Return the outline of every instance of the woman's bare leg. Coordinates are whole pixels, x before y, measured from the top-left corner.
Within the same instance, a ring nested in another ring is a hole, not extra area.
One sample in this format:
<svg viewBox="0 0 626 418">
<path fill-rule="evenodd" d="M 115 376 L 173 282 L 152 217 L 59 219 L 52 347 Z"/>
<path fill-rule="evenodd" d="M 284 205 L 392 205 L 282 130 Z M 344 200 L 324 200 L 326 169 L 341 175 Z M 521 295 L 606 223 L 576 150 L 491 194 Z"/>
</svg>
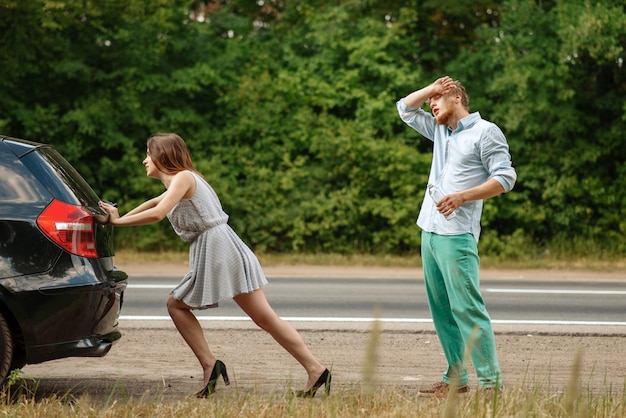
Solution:
<svg viewBox="0 0 626 418">
<path fill-rule="evenodd" d="M 311 388 L 324 371 L 325 367 L 315 358 L 306 345 L 300 335 L 294 328 L 279 317 L 269 304 L 262 289 L 258 289 L 250 293 L 245 293 L 237 295 L 233 299 L 250 318 L 262 329 L 266 331 L 304 367 L 308 375 L 307 389 Z"/>
<path fill-rule="evenodd" d="M 196 317 L 191 311 L 191 307 L 187 305 L 183 302 L 175 299 L 171 294 L 167 302 L 168 311 L 177 329 L 198 359 L 203 369 L 204 381 L 205 386 L 208 382 L 212 371 L 216 361 L 216 357 L 211 352 L 207 343 L 202 329 Z"/>
</svg>

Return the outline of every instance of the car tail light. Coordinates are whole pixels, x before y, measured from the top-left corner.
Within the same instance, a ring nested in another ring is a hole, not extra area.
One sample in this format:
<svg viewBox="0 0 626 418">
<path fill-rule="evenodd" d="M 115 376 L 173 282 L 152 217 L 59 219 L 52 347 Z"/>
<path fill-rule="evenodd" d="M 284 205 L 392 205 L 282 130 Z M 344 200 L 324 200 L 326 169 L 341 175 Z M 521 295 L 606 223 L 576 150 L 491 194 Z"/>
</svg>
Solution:
<svg viewBox="0 0 626 418">
<path fill-rule="evenodd" d="M 69 252 L 76 255 L 91 258 L 97 258 L 93 219 L 92 215 L 80 206 L 65 203 L 55 199 L 44 210 L 37 219 L 37 223 L 41 230 L 54 242 Z"/>
</svg>

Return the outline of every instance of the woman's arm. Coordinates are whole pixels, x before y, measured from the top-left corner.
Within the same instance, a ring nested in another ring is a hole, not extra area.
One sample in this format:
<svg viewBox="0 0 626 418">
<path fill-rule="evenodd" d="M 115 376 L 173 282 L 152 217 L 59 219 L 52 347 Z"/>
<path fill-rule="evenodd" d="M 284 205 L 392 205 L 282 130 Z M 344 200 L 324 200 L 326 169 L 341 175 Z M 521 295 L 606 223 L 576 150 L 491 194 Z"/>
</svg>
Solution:
<svg viewBox="0 0 626 418">
<path fill-rule="evenodd" d="M 168 212 L 182 199 L 191 191 L 195 189 L 195 178 L 189 171 L 184 171 L 178 173 L 173 177 L 169 187 L 164 193 L 143 203 L 120 218 L 117 208 L 100 201 L 100 207 L 110 214 L 110 223 L 114 225 L 123 226 L 134 226 L 145 225 L 159 222 L 166 217 Z"/>
<path fill-rule="evenodd" d="M 158 196 L 147 201 L 141 204 L 127 213 L 125 216 L 126 216 L 142 212 L 148 209 L 155 207 L 159 203 L 162 198 L 163 194 L 159 196 Z"/>
</svg>

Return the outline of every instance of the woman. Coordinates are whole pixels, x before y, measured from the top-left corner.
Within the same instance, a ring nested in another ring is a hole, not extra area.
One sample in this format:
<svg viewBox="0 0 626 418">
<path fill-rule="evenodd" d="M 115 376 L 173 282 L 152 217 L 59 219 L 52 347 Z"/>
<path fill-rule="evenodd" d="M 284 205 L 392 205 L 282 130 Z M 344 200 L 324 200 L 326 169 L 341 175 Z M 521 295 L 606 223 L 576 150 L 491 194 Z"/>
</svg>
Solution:
<svg viewBox="0 0 626 418">
<path fill-rule="evenodd" d="M 228 216 L 222 209 L 221 204 L 215 192 L 194 167 L 187 146 L 181 137 L 173 133 L 153 135 L 147 142 L 147 156 L 143 162 L 148 176 L 160 180 L 167 190 L 159 196 L 145 202 L 121 217 L 115 207 L 105 202 L 100 202 L 100 207 L 109 213 L 112 224 L 122 226 L 144 225 L 158 222 L 167 216 L 175 231 L 184 241 L 191 242 L 190 249 L 189 271 L 178 286 L 171 291 L 167 303 L 168 311 L 176 327 L 201 364 L 204 375 L 204 388 L 195 395 L 199 397 L 206 397 L 214 392 L 217 380 L 221 374 L 225 384 L 229 384 L 226 367 L 210 350 L 198 320 L 191 310 L 216 307 L 220 300 L 232 298 L 247 315 L 261 328 L 266 331 L 304 367 L 308 375 L 306 389 L 295 393 L 301 397 L 313 397 L 321 386 L 325 386 L 326 395 L 330 392 L 331 374 L 312 354 L 297 331 L 278 316 L 269 304 L 262 288 L 267 282 L 258 260 L 254 254 L 227 224 Z"/>
</svg>

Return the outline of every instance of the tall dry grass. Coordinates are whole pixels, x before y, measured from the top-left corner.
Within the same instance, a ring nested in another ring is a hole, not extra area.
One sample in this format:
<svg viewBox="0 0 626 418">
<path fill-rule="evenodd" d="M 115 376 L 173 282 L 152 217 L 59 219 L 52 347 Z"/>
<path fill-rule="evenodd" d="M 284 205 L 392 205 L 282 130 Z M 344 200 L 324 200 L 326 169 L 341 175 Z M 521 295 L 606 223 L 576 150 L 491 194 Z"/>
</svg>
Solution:
<svg viewBox="0 0 626 418">
<path fill-rule="evenodd" d="M 623 393 L 590 394 L 582 390 L 576 398 L 557 392 L 547 392 L 541 388 L 531 389 L 509 388 L 503 393 L 496 396 L 483 396 L 480 392 L 444 399 L 418 397 L 415 393 L 383 386 L 370 394 L 356 387 L 352 388 L 337 388 L 328 398 L 302 399 L 283 393 L 259 394 L 253 390 L 245 393 L 235 390 L 217 394 L 208 400 L 184 399 L 172 402 L 163 402 L 154 398 L 103 401 L 84 396 L 78 399 L 62 396 L 39 399 L 32 395 L 23 394 L 12 400 L 3 397 L 0 407 L 0 415 L 10 417 L 148 417 L 248 417 L 252 418 L 301 417 L 519 417 L 551 417 L 612 418 L 626 416 L 626 398 Z"/>
</svg>

